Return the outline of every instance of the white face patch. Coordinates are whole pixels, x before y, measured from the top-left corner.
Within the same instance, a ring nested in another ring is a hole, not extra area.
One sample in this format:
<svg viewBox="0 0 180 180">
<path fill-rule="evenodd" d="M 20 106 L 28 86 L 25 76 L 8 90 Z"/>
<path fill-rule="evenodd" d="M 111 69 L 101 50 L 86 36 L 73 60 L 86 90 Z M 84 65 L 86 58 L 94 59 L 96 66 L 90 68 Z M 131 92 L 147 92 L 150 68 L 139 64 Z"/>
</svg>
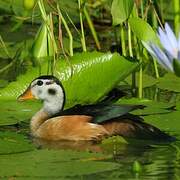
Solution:
<svg viewBox="0 0 180 180">
<path fill-rule="evenodd" d="M 43 110 L 44 109 L 48 114 L 52 115 L 57 113 L 62 110 L 64 102 L 65 97 L 64 92 L 61 86 L 52 80 L 44 79 L 37 79 L 31 83 L 31 90 L 33 95 L 38 99 L 43 100 L 44 104 Z"/>
</svg>

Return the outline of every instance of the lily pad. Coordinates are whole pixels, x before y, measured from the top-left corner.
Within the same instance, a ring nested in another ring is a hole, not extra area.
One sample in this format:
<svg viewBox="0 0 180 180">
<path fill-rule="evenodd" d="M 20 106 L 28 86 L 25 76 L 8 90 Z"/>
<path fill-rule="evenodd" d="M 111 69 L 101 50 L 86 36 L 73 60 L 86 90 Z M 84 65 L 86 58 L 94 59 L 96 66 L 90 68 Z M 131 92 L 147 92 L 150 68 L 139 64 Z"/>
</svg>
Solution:
<svg viewBox="0 0 180 180">
<path fill-rule="evenodd" d="M 146 99 L 130 98 L 132 99 L 121 99 L 116 103 L 121 104 L 130 104 L 139 105 L 143 105 L 146 107 L 143 109 L 134 110 L 133 112 L 130 112 L 136 115 L 140 115 L 142 116 L 149 115 L 153 115 L 164 114 L 174 111 L 170 108 L 174 106 L 174 104 L 170 104 L 162 102 L 158 102 Z"/>
<path fill-rule="evenodd" d="M 155 126 L 160 128 L 161 129 L 166 131 L 173 132 L 173 134 L 178 134 L 180 130 L 180 122 L 179 124 L 180 118 L 179 119 L 180 115 L 180 111 L 178 110 L 179 111 L 170 112 L 172 113 L 160 114 L 146 116 L 144 117 L 145 121 L 146 121 L 151 124 L 155 125 Z"/>
<path fill-rule="evenodd" d="M 159 79 L 159 83 L 156 85 L 161 89 L 163 89 L 176 92 L 180 92 L 180 78 L 175 75 L 171 73 L 166 73 L 168 74 L 164 74 L 166 75 L 160 78 Z"/>
<path fill-rule="evenodd" d="M 36 101 L 37 102 L 18 102 L 15 100 L 1 100 L 0 103 L 1 108 L 0 111 L 0 126 L 5 125 L 11 125 L 16 124 L 22 121 L 28 121 L 38 109 L 40 109 L 41 104 L 40 103 Z"/>
<path fill-rule="evenodd" d="M 13 155 L 5 155 L 1 156 L 0 173 L 0 177 L 10 177 L 14 176 L 18 177 L 41 178 L 45 177 L 50 179 L 54 178 L 69 177 L 74 177 L 98 173 L 100 173 L 117 169 L 120 167 L 117 163 L 97 161 L 92 161 L 91 159 L 97 159 L 103 155 L 99 154 L 101 155 L 95 153 L 81 152 L 58 150 L 60 151 L 46 150 L 39 150 L 30 152 Z"/>
<path fill-rule="evenodd" d="M 142 82 L 143 88 L 144 88 L 152 86 L 156 84 L 157 82 L 157 80 L 151 76 L 147 75 L 148 74 L 143 73 L 142 78 L 143 84 Z M 126 79 L 126 83 L 127 81 L 129 85 L 132 85 L 132 76 L 128 76 Z M 139 84 L 139 73 L 137 73 L 136 76 L 136 85 L 138 88 Z"/>
<path fill-rule="evenodd" d="M 33 145 L 32 144 L 24 135 L 16 133 L 17 132 L 12 132 L 9 131 L 5 132 L 0 132 L 0 155 L 5 154 L 11 154 L 23 152 L 31 151 L 35 149 Z"/>
</svg>

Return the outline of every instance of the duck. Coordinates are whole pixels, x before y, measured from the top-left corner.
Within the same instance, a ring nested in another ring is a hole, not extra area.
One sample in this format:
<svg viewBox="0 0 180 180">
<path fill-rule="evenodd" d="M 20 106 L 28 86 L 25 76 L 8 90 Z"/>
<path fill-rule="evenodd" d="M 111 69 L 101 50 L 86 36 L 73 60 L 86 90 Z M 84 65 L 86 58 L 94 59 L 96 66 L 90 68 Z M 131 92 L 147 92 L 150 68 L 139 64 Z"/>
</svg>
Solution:
<svg viewBox="0 0 180 180">
<path fill-rule="evenodd" d="M 164 132 L 158 128 L 145 122 L 140 116 L 134 115 L 129 112 L 140 108 L 144 108 L 144 106 L 138 105 L 124 105 L 105 103 L 106 102 L 87 105 L 80 105 L 78 104 L 68 109 L 64 109 L 65 104 L 66 100 L 66 95 L 65 90 L 62 84 L 58 78 L 52 75 L 43 75 L 34 79 L 23 93 L 18 97 L 18 101 L 23 101 L 31 99 L 37 99 L 41 100 L 43 104 L 41 109 L 31 118 L 30 123 L 31 136 L 42 139 L 50 141 L 59 141 L 63 140 L 76 141 L 101 141 L 105 138 L 118 135 L 127 138 L 133 138 L 153 140 L 160 141 L 171 141 L 175 138 Z"/>
</svg>

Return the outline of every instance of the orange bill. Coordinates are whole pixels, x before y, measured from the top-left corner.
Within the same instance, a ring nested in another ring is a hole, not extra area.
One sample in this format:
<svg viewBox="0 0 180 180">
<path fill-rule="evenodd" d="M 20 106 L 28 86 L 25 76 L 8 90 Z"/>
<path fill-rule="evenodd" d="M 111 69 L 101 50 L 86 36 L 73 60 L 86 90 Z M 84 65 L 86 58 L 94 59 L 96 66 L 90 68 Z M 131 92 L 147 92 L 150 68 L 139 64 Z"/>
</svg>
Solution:
<svg viewBox="0 0 180 180">
<path fill-rule="evenodd" d="M 32 93 L 30 88 L 27 88 L 24 93 L 20 95 L 17 99 L 19 100 L 17 101 L 22 101 L 30 99 L 35 99 L 35 98 Z"/>
</svg>

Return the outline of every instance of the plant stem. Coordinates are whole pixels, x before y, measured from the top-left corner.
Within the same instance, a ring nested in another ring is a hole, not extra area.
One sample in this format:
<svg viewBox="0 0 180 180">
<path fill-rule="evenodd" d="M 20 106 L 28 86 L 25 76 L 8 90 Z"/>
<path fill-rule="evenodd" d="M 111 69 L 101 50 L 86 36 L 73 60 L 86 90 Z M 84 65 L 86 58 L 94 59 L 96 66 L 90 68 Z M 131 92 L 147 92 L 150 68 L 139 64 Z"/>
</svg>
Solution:
<svg viewBox="0 0 180 180">
<path fill-rule="evenodd" d="M 84 31 L 83 22 L 82 13 L 81 4 L 82 6 L 81 0 L 78 0 L 79 10 L 80 21 L 81 31 L 81 40 L 83 51 L 87 52 L 85 51 L 87 51 L 86 46 L 85 38 Z"/>
<path fill-rule="evenodd" d="M 131 33 L 131 28 L 129 22 L 128 25 L 128 39 L 129 53 L 130 57 L 133 57 L 132 42 Z"/>
<path fill-rule="evenodd" d="M 2 47 L 2 49 L 3 47 L 6 54 L 8 57 L 9 58 L 11 58 L 8 50 L 5 43 L 2 38 L 0 34 L 0 44 Z"/>
<path fill-rule="evenodd" d="M 122 51 L 122 55 L 125 56 L 126 56 L 126 52 L 125 41 L 125 34 L 123 26 L 123 24 L 121 24 L 120 29 L 121 27 L 120 31 L 121 43 Z"/>
<path fill-rule="evenodd" d="M 41 12 L 42 17 L 44 21 L 47 21 L 47 16 L 44 5 L 43 0 L 38 0 L 38 5 Z"/>
<path fill-rule="evenodd" d="M 153 27 L 156 29 L 158 26 L 158 22 L 156 16 L 152 10 L 152 17 Z M 153 63 L 155 72 L 156 78 L 159 78 L 159 73 L 157 63 L 157 62 L 153 57 Z"/>
<path fill-rule="evenodd" d="M 141 17 L 144 18 L 144 9 L 143 2 L 145 2 L 141 0 Z"/>
<path fill-rule="evenodd" d="M 132 43 L 131 30 L 130 24 L 128 22 L 128 39 L 129 53 L 130 57 L 133 57 Z M 132 88 L 133 94 L 135 94 L 136 88 L 136 73 L 134 72 L 132 72 Z"/>
<path fill-rule="evenodd" d="M 174 24 L 176 36 L 178 36 L 179 31 L 180 27 L 180 0 L 174 0 L 174 14 L 175 12 Z"/>
<path fill-rule="evenodd" d="M 139 49 L 140 53 L 139 62 L 140 62 L 139 77 L 139 86 L 138 93 L 139 99 L 142 99 L 143 95 L 143 73 L 142 64 L 143 60 L 142 62 L 143 53 L 142 48 L 140 43 L 139 47 L 140 45 Z M 141 15 L 143 19 L 144 17 L 144 7 L 143 2 L 145 1 L 141 1 Z"/>
<path fill-rule="evenodd" d="M 139 77 L 139 83 L 138 96 L 141 100 L 142 99 L 143 93 L 143 88 L 142 75 L 143 70 L 142 67 L 142 60 L 140 57 L 140 64 Z"/>
<path fill-rule="evenodd" d="M 62 14 L 60 10 L 59 5 L 57 5 L 57 8 L 59 16 L 60 17 L 65 28 L 67 32 L 69 37 L 69 42 L 70 40 L 69 44 L 69 48 L 70 56 L 73 56 L 73 37 L 71 32 Z"/>
<path fill-rule="evenodd" d="M 156 78 L 159 78 L 159 71 L 158 70 L 157 61 L 153 58 L 154 67 L 155 71 Z"/>
<path fill-rule="evenodd" d="M 100 43 L 95 29 L 93 23 L 87 10 L 85 6 L 84 8 L 84 14 L 88 23 L 89 26 L 92 34 L 95 42 L 98 49 L 99 51 L 101 48 Z"/>
</svg>

